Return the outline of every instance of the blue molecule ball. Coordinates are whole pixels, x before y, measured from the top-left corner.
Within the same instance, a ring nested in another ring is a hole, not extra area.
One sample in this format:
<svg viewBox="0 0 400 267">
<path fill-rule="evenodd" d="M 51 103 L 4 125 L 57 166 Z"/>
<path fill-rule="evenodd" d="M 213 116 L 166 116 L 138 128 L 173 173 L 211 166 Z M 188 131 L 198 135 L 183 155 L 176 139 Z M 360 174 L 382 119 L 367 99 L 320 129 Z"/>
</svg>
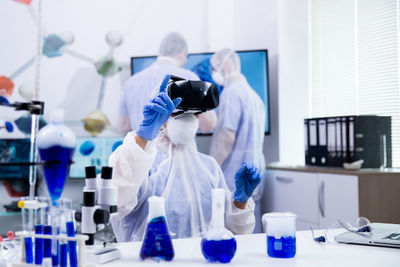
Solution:
<svg viewBox="0 0 400 267">
<path fill-rule="evenodd" d="M 85 141 L 80 147 L 80 152 L 82 155 L 87 156 L 89 155 L 94 151 L 95 147 L 94 143 L 90 141 Z"/>
<path fill-rule="evenodd" d="M 112 147 L 112 152 L 114 152 L 121 144 L 122 146 L 123 141 L 117 141 L 117 143 L 116 141 Z"/>
</svg>

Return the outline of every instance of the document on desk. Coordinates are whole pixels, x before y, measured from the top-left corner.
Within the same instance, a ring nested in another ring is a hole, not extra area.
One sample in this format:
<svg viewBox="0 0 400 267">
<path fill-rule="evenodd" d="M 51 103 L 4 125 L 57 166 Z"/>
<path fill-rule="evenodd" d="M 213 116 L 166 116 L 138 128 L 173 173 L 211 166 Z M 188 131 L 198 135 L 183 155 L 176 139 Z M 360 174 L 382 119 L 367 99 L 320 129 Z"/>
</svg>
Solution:
<svg viewBox="0 0 400 267">
<path fill-rule="evenodd" d="M 317 144 L 317 127 L 316 120 L 310 120 L 309 123 L 309 130 L 310 138 L 309 143 L 310 141 L 310 146 L 316 146 Z"/>
</svg>

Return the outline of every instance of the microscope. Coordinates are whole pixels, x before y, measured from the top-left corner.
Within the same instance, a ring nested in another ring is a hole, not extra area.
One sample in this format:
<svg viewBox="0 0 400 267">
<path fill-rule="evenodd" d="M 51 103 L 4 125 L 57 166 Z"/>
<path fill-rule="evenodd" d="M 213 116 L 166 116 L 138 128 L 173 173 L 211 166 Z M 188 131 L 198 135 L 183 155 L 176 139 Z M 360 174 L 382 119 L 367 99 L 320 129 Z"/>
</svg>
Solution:
<svg viewBox="0 0 400 267">
<path fill-rule="evenodd" d="M 97 179 L 96 166 L 87 166 L 85 170 L 86 177 L 85 182 L 85 186 L 83 189 L 83 201 L 81 210 L 77 210 L 75 213 L 75 220 L 81 224 L 81 233 L 90 237 L 86 242 L 87 249 L 86 254 L 89 262 L 101 264 L 119 259 L 121 256 L 120 251 L 116 248 L 112 246 L 107 246 L 107 242 L 105 242 L 101 245 L 95 245 L 95 236 L 97 232 L 98 226 L 109 224 L 110 218 L 118 212 L 117 202 L 118 192 L 116 187 L 112 186 L 111 182 L 112 176 L 112 167 L 102 167 L 101 174 Z"/>
</svg>

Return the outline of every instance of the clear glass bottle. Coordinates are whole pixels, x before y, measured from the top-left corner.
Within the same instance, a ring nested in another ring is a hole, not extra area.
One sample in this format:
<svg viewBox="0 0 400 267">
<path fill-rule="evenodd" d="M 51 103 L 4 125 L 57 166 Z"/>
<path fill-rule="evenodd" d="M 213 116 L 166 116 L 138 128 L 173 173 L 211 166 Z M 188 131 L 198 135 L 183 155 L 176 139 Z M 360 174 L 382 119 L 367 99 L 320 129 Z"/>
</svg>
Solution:
<svg viewBox="0 0 400 267">
<path fill-rule="evenodd" d="M 142 247 L 140 252 L 140 256 L 142 260 L 149 259 L 160 261 L 158 260 L 170 261 L 174 258 L 174 251 L 171 239 L 169 233 L 166 220 L 165 203 L 165 198 L 153 196 L 148 199 L 149 207 L 149 212 L 145 236 L 143 240 Z"/>
<path fill-rule="evenodd" d="M 236 240 L 231 232 L 227 229 L 225 227 L 224 217 L 225 213 L 225 189 L 212 189 L 212 218 L 209 230 L 208 231 L 203 238 L 201 242 L 201 246 L 203 255 L 208 261 L 212 262 L 216 262 L 227 263 L 231 261 L 235 254 L 237 246 Z"/>
</svg>

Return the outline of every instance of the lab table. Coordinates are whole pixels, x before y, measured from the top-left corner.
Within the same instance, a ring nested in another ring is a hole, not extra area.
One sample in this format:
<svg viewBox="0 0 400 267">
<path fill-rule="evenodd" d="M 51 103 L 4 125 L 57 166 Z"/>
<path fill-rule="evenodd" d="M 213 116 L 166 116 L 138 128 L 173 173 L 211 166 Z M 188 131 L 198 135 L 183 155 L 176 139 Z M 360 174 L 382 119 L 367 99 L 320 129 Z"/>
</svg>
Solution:
<svg viewBox="0 0 400 267">
<path fill-rule="evenodd" d="M 266 238 L 265 234 L 242 235 L 236 236 L 237 244 L 237 252 L 231 263 L 223 266 L 302 266 L 310 267 L 315 266 L 361 266 L 359 267 L 374 266 L 384 267 L 393 266 L 400 266 L 400 249 L 344 244 L 340 244 L 333 241 L 333 236 L 345 231 L 341 229 L 336 229 L 328 231 L 328 239 L 330 242 L 321 244 L 314 241 L 310 231 L 298 231 L 296 235 L 297 245 L 297 252 L 295 257 L 291 259 L 284 259 L 272 258 L 267 255 L 266 242 Z M 164 262 L 142 261 L 139 256 L 141 246 L 141 242 L 126 243 L 122 243 L 117 246 L 121 249 L 122 259 L 110 263 L 104 264 L 105 267 L 144 266 L 157 266 L 161 265 L 176 266 L 209 266 L 210 264 L 202 256 L 200 245 L 201 238 L 190 238 L 173 240 L 173 244 L 175 252 L 175 256 L 172 262 Z M 320 235 L 323 234 L 322 230 L 315 233 Z"/>
</svg>

